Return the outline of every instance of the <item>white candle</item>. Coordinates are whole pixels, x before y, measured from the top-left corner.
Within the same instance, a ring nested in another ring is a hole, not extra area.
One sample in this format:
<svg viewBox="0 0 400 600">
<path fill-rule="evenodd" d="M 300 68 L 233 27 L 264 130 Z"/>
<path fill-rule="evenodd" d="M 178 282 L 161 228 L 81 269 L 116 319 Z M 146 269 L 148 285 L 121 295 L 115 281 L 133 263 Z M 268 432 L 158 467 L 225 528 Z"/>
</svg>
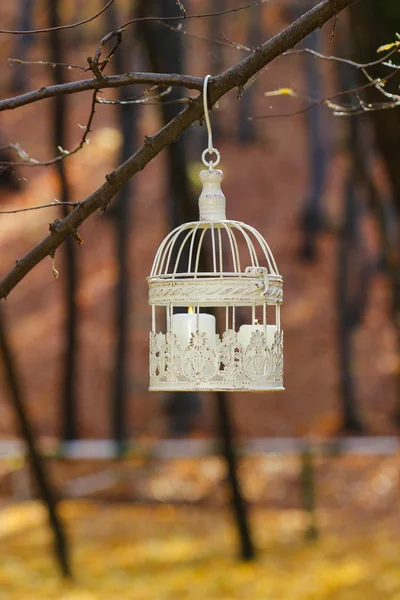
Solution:
<svg viewBox="0 0 400 600">
<path fill-rule="evenodd" d="M 214 316 L 206 313 L 193 314 L 187 313 L 179 313 L 172 316 L 172 332 L 175 333 L 182 348 L 189 346 L 191 335 L 197 331 L 197 328 L 200 333 L 206 333 L 209 345 L 215 346 L 216 342 L 216 320 Z"/>
<path fill-rule="evenodd" d="M 239 342 L 242 347 L 246 347 L 250 342 L 252 334 L 257 331 L 264 333 L 264 325 L 260 324 L 256 324 L 252 325 L 242 325 L 239 329 Z M 271 348 L 274 342 L 275 334 L 277 330 L 276 325 L 266 325 L 266 342 L 268 347 Z"/>
</svg>

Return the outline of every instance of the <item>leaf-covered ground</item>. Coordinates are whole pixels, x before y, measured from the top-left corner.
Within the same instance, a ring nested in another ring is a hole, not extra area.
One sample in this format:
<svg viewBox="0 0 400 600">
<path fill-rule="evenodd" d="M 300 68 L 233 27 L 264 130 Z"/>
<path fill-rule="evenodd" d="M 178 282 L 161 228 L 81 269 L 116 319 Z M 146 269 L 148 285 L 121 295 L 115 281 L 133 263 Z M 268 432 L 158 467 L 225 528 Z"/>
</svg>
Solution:
<svg viewBox="0 0 400 600">
<path fill-rule="evenodd" d="M 39 503 L 31 502 L 5 508 L 0 515 L 0 600 L 71 600 L 195 600 L 199 599 L 216 600 L 400 600 L 400 533 L 382 515 L 378 521 L 366 520 L 364 527 L 355 529 L 344 521 L 340 512 L 320 512 L 321 539 L 316 542 L 304 541 L 305 515 L 297 510 L 273 511 L 258 509 L 252 511 L 252 521 L 260 552 L 258 561 L 253 564 L 240 563 L 235 559 L 236 545 L 235 532 L 226 513 L 210 508 L 178 508 L 166 505 L 151 507 L 82 502 L 68 502 L 61 507 L 74 548 L 73 557 L 75 580 L 73 584 L 60 582 L 50 551 L 51 538 L 45 523 L 45 513 Z"/>
</svg>

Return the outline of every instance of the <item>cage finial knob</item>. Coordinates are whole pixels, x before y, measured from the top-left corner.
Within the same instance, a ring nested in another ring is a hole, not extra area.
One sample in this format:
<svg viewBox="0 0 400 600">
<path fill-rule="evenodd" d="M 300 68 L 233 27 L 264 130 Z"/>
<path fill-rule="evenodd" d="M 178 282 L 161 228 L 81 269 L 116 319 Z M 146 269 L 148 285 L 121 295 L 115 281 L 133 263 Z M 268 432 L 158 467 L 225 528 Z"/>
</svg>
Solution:
<svg viewBox="0 0 400 600">
<path fill-rule="evenodd" d="M 226 220 L 226 200 L 221 188 L 221 183 L 223 179 L 223 171 L 216 169 L 210 170 L 202 170 L 200 173 L 200 179 L 203 185 L 203 188 L 199 198 L 200 221 L 217 221 Z"/>
</svg>

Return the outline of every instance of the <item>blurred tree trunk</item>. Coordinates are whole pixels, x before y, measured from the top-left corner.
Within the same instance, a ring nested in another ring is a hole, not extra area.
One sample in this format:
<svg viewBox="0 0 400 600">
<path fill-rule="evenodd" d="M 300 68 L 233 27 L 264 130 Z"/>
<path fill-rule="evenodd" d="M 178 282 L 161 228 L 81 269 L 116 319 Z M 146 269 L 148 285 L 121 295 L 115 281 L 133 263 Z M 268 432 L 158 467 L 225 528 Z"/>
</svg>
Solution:
<svg viewBox="0 0 400 600">
<path fill-rule="evenodd" d="M 324 227 L 324 218 L 322 205 L 323 201 L 323 192 L 328 164 L 328 151 L 323 129 L 323 114 L 325 107 L 317 106 L 305 112 L 305 116 L 307 124 L 309 163 L 309 192 L 304 204 L 301 220 L 303 239 L 299 251 L 300 258 L 306 261 L 314 261 L 317 256 L 317 237 Z M 317 99 L 324 97 L 323 82 L 318 62 L 314 56 L 306 54 L 302 57 L 306 87 L 306 92 L 309 97 Z M 303 12 L 311 9 L 315 4 L 314 0 L 293 0 L 287 11 L 289 20 L 294 20 L 302 16 Z M 316 30 L 300 45 L 316 51 L 321 52 L 322 37 L 320 32 Z"/>
<path fill-rule="evenodd" d="M 66 314 L 64 328 L 65 326 L 63 371 L 61 387 L 62 410 L 61 415 L 62 438 L 67 441 L 77 439 L 77 382 L 78 348 L 77 298 L 78 274 L 76 248 L 76 243 L 73 238 L 69 236 L 64 243 L 62 276 L 65 269 L 65 278 L 63 275 Z M 52 150 L 56 155 L 60 154 L 60 148 L 66 148 L 68 143 L 67 136 L 67 110 L 68 100 L 66 95 L 55 96 L 52 102 Z M 66 62 L 62 42 L 62 31 L 52 31 L 49 35 L 49 46 L 50 60 L 56 63 Z M 60 202 L 71 202 L 71 193 L 65 160 L 56 162 L 60 191 Z M 56 27 L 60 24 L 59 11 L 61 4 L 60 0 L 48 0 L 49 26 Z M 64 67 L 56 66 L 51 70 L 54 84 L 64 83 L 63 71 Z M 69 206 L 61 206 L 62 215 L 66 216 L 69 212 Z"/>
<path fill-rule="evenodd" d="M 223 46 L 210 42 L 209 52 L 210 52 L 210 73 L 213 77 L 223 71 L 224 65 L 224 57 Z M 208 19 L 209 25 L 209 37 L 213 40 L 221 40 L 221 31 L 223 31 L 224 16 L 222 15 L 218 17 Z M 220 120 L 214 116 L 213 123 L 213 136 L 214 142 L 218 142 L 222 133 L 220 125 Z M 199 142 L 201 143 L 200 154 L 207 146 L 207 132 L 205 127 L 197 129 L 199 130 Z M 222 11 L 226 10 L 226 0 L 219 0 L 218 5 L 218 11 Z M 208 12 L 215 12 L 215 0 L 209 0 Z M 218 111 L 215 112 L 218 116 Z"/>
<path fill-rule="evenodd" d="M 24 31 L 33 29 L 33 13 L 35 0 L 20 0 L 20 9 L 16 29 Z M 20 94 L 26 91 L 27 87 L 27 78 L 29 66 L 21 65 L 16 64 L 14 67 L 13 76 L 11 82 L 12 94 Z M 28 53 L 32 46 L 35 40 L 35 35 L 20 35 L 16 37 L 15 49 L 11 57 L 23 61 L 29 60 Z"/>
<path fill-rule="evenodd" d="M 400 113 L 399 109 L 375 111 L 368 113 L 374 124 L 375 133 L 377 144 L 385 163 L 392 190 L 392 208 L 391 212 L 395 220 L 392 225 L 396 233 L 387 237 L 386 242 L 387 267 L 392 291 L 392 307 L 393 323 L 396 331 L 398 363 L 396 371 L 397 377 L 397 400 L 396 421 L 400 424 L 400 167 Z M 397 1 L 365 0 L 361 3 L 351 8 L 351 18 L 354 43 L 354 55 L 356 60 L 369 61 L 376 55 L 376 49 L 382 44 L 389 43 L 395 40 L 395 32 L 400 30 L 400 7 Z M 366 91 L 368 102 L 382 101 L 382 95 L 372 88 Z M 398 81 L 387 82 L 387 90 L 391 92 L 392 88 L 398 93 Z M 383 67 L 378 67 L 376 71 L 371 70 L 372 75 L 382 76 Z M 381 211 L 377 211 L 378 222 L 381 221 Z"/>
<path fill-rule="evenodd" d="M 12 94 L 20 94 L 26 91 L 27 85 L 27 77 L 29 66 L 10 63 L 13 68 L 10 85 Z M 20 9 L 16 28 L 19 30 L 28 30 L 33 28 L 33 9 L 35 0 L 20 0 Z M 22 189 L 21 180 L 18 174 L 16 167 L 10 168 L 6 166 L 0 166 L 0 188 L 14 190 Z M 23 61 L 29 58 L 28 53 L 34 41 L 34 35 L 21 35 L 16 37 L 15 47 L 10 57 Z M 7 148 L 0 149 L 0 162 L 14 162 L 16 158 L 14 152 Z M 3 145 L 0 140 L 0 146 Z"/>
<path fill-rule="evenodd" d="M 231 492 L 231 499 L 241 544 L 241 557 L 245 560 L 253 559 L 255 553 L 252 542 L 245 501 L 241 493 L 238 477 L 236 459 L 233 446 L 233 436 L 225 393 L 218 392 L 216 396 L 219 431 L 222 439 L 223 455 L 226 462 Z M 166 148 L 167 153 L 171 220 L 171 226 L 175 227 L 180 224 L 198 219 L 198 209 L 190 189 L 185 150 L 185 141 L 183 137 Z M 144 21 L 138 24 L 152 70 L 156 72 L 182 72 L 183 55 L 180 35 L 154 23 Z M 198 394 L 177 392 L 170 398 L 177 420 L 176 425 L 181 426 L 179 421 L 186 410 L 186 421 L 190 421 L 198 409 Z M 180 14 L 175 0 L 140 0 L 138 6 L 138 16 L 145 16 L 149 14 L 156 14 L 164 17 Z M 164 124 L 170 121 L 181 109 L 179 104 L 166 103 L 181 97 L 181 89 L 173 89 L 161 106 Z"/>
<path fill-rule="evenodd" d="M 133 368 L 128 363 L 129 316 L 133 310 L 132 303 L 129 293 L 129 246 L 131 226 L 131 214 L 134 197 L 134 179 L 130 179 L 123 187 L 112 205 L 110 212 L 115 222 L 117 270 L 115 323 L 115 332 L 116 340 L 113 372 L 112 395 L 112 411 L 113 437 L 118 443 L 120 452 L 123 452 L 123 444 L 128 437 L 127 418 L 128 374 Z M 139 105 L 135 104 L 121 104 L 117 107 L 118 115 L 118 123 L 123 136 L 123 143 L 118 161 L 119 165 L 126 160 L 135 152 L 138 143 L 137 124 Z M 121 73 L 134 70 L 134 44 L 133 33 L 131 38 L 125 38 L 123 49 L 118 50 L 114 59 L 116 72 Z M 122 101 L 138 94 L 133 87 L 128 86 L 119 88 L 118 99 Z M 115 27 L 118 21 L 117 9 L 115 4 L 110 7 L 106 17 L 112 21 L 108 28 Z"/>
<path fill-rule="evenodd" d="M 327 143 L 324 137 L 323 126 L 323 113 L 326 107 L 316 106 L 305 113 L 308 134 L 309 174 L 310 179 L 308 195 L 306 199 L 302 218 L 303 242 L 300 251 L 300 257 L 307 261 L 315 260 L 317 252 L 316 245 L 318 235 L 323 228 L 324 224 L 322 204 L 323 204 L 323 194 L 328 163 L 328 156 Z M 311 98 L 324 98 L 323 84 L 318 62 L 314 56 L 306 54 L 303 57 L 307 89 L 307 95 Z M 321 33 L 315 30 L 307 39 L 306 47 L 321 53 Z"/>
<path fill-rule="evenodd" d="M 256 93 L 256 82 L 252 82 L 245 90 L 238 105 L 239 114 L 238 115 L 238 139 L 242 144 L 256 142 L 257 134 L 256 121 L 249 119 L 253 114 L 255 91 Z M 264 41 L 265 37 L 262 27 L 262 21 L 260 17 L 260 12 L 255 10 L 249 10 L 246 15 L 239 17 L 243 20 L 247 20 L 247 34 L 246 45 L 250 48 L 256 48 Z"/>
<path fill-rule="evenodd" d="M 368 291 L 359 287 L 360 283 L 357 271 L 362 267 L 356 263 L 357 251 L 357 232 L 358 206 L 357 191 L 354 178 L 355 177 L 354 168 L 352 167 L 347 177 L 344 192 L 343 224 L 340 231 L 338 249 L 337 282 L 338 336 L 338 350 L 340 377 L 340 395 L 342 423 L 341 428 L 344 433 L 362 433 L 363 427 L 358 412 L 353 374 L 355 361 L 353 341 L 355 329 L 358 324 L 358 311 L 362 309 L 358 301 L 363 300 L 362 295 Z"/>
<path fill-rule="evenodd" d="M 15 357 L 13 353 L 6 326 L 3 309 L 0 309 L 0 354 L 4 367 L 6 381 L 9 391 L 11 404 L 16 416 L 17 423 L 26 447 L 33 474 L 36 482 L 39 495 L 46 507 L 50 526 L 53 532 L 54 538 L 55 551 L 63 576 L 71 578 L 71 572 L 68 546 L 65 532 L 59 516 L 53 488 L 44 463 L 39 452 L 26 408 L 21 385 L 21 378 L 18 372 Z"/>
<path fill-rule="evenodd" d="M 231 501 L 234 511 L 236 525 L 238 530 L 240 547 L 240 558 L 247 561 L 254 560 L 256 553 L 252 538 L 248 517 L 247 504 L 242 493 L 238 476 L 238 463 L 236 454 L 234 448 L 234 439 L 229 406 L 226 393 L 222 391 L 216 391 L 217 415 L 217 421 L 222 443 L 222 454 L 226 462 L 228 479 L 231 491 Z"/>
<path fill-rule="evenodd" d="M 360 222 L 363 214 L 362 199 L 367 196 L 367 188 L 364 174 L 366 170 L 365 163 L 368 159 L 368 155 L 363 145 L 362 122 L 356 115 L 345 122 L 347 148 L 349 159 L 349 165 L 343 193 L 343 223 L 339 233 L 337 275 L 337 292 L 336 299 L 338 315 L 338 355 L 339 359 L 342 420 L 342 432 L 358 434 L 364 430 L 357 403 L 354 376 L 354 334 L 362 322 L 365 312 L 371 280 L 372 270 L 366 255 L 366 251 L 360 230 Z M 351 89 L 357 86 L 352 69 L 347 65 L 339 63 L 337 67 L 339 84 L 339 89 Z M 345 97 L 343 101 L 352 101 Z"/>
<path fill-rule="evenodd" d="M 174 228 L 181 224 L 198 218 L 198 209 L 190 187 L 184 136 L 167 147 L 166 152 L 168 179 L 168 211 L 171 217 L 170 228 Z M 151 70 L 155 72 L 183 73 L 183 51 L 181 35 L 153 22 L 144 21 L 138 23 L 138 30 L 141 36 L 150 65 Z M 193 423 L 201 408 L 199 395 L 191 392 L 176 392 L 169 395 L 166 406 L 166 410 L 169 421 L 170 430 L 172 434 L 182 435 L 187 433 L 192 429 Z M 138 4 L 138 16 L 152 15 L 156 14 L 164 17 L 175 16 L 181 14 L 175 0 L 141 0 Z M 175 117 L 182 109 L 180 104 L 170 102 L 182 98 L 182 89 L 173 87 L 160 106 L 163 123 L 167 123 Z M 183 252 L 181 258 L 180 265 L 187 264 L 187 253 Z"/>
<path fill-rule="evenodd" d="M 317 504 L 316 495 L 315 459 L 313 449 L 306 443 L 300 455 L 301 462 L 300 479 L 300 485 L 304 510 L 307 512 L 308 522 L 305 531 L 305 539 L 312 541 L 318 540 L 319 532 L 317 524 L 316 513 Z"/>
</svg>

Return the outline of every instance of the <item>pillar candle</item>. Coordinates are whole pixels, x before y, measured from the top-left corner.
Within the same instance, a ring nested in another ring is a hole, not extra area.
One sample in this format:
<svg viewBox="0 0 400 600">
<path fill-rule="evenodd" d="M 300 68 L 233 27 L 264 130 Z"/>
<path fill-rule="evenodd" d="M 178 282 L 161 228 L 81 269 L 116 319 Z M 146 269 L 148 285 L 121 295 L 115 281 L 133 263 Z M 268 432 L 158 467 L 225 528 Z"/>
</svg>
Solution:
<svg viewBox="0 0 400 600">
<path fill-rule="evenodd" d="M 259 331 L 264 332 L 264 325 L 260 324 L 255 324 L 253 325 L 242 325 L 239 329 L 239 342 L 242 347 L 246 347 L 250 342 L 251 336 L 254 332 Z M 272 347 L 277 329 L 276 325 L 266 325 L 266 343 L 269 348 Z"/>
<path fill-rule="evenodd" d="M 216 321 L 214 316 L 206 313 L 195 314 L 183 313 L 173 314 L 172 321 L 172 332 L 175 333 L 182 348 L 189 346 L 191 334 L 196 332 L 198 327 L 199 332 L 206 334 L 209 345 L 214 346 L 216 345 Z"/>
</svg>

